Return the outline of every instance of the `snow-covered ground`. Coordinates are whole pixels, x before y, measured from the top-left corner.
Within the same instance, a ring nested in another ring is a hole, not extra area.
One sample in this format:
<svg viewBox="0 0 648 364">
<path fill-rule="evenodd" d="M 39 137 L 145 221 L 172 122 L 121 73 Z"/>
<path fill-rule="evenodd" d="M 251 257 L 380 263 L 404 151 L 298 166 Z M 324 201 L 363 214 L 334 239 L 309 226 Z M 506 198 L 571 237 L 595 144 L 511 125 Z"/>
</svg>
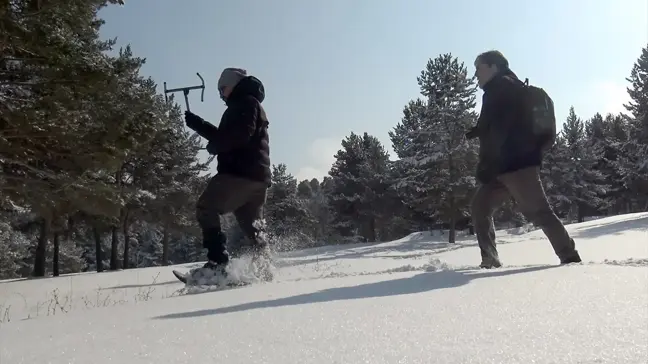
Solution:
<svg viewBox="0 0 648 364">
<path fill-rule="evenodd" d="M 426 233 L 417 233 L 389 243 L 326 247 L 282 254 L 275 282 L 224 291 L 189 295 L 176 294 L 183 286 L 172 277 L 170 266 L 97 274 L 81 274 L 55 278 L 0 282 L 0 364 L 126 363 L 237 363 L 298 364 L 413 363 L 648 363 L 648 212 L 601 219 L 568 226 L 586 264 L 561 267 L 541 231 L 518 235 L 499 233 L 499 251 L 506 268 L 485 271 L 477 269 L 480 254 L 473 237 L 465 237 L 456 245 L 446 244 Z"/>
</svg>

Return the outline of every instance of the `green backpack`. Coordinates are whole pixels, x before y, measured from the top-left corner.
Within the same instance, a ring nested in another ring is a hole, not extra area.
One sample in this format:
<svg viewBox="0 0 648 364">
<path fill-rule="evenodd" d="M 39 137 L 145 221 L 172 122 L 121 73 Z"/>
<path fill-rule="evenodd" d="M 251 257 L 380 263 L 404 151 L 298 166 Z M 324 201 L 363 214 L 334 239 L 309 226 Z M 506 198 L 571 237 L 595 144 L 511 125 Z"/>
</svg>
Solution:
<svg viewBox="0 0 648 364">
<path fill-rule="evenodd" d="M 528 123 L 537 142 L 541 150 L 544 151 L 552 147 L 555 142 L 556 136 L 556 120 L 553 101 L 544 89 L 529 84 L 528 78 L 524 80 L 525 102 L 525 107 Z"/>
</svg>

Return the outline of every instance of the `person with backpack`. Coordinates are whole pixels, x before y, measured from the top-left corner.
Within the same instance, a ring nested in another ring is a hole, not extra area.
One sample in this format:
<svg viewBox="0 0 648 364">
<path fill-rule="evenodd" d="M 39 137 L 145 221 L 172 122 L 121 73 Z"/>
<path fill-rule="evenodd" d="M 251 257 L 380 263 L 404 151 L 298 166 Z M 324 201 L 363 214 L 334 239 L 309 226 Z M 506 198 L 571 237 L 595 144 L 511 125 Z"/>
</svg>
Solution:
<svg viewBox="0 0 648 364">
<path fill-rule="evenodd" d="M 555 139 L 555 119 L 552 99 L 541 89 L 521 81 L 509 67 L 508 61 L 500 51 L 492 50 L 478 55 L 475 60 L 475 76 L 483 92 L 482 107 L 477 123 L 466 135 L 467 139 L 479 138 L 479 158 L 476 175 L 478 186 L 471 203 L 471 213 L 482 259 L 480 267 L 488 269 L 502 266 L 496 247 L 493 217 L 494 210 L 511 197 L 516 201 L 523 214 L 544 232 L 562 264 L 582 262 L 573 240 L 550 206 L 540 179 L 540 169 L 544 152 L 551 147 Z"/>
<path fill-rule="evenodd" d="M 246 70 L 238 68 L 225 68 L 220 75 L 218 86 L 220 96 L 227 106 L 217 127 L 190 111 L 185 112 L 186 125 L 208 141 L 206 149 L 211 154 L 217 156 L 217 174 L 212 177 L 197 202 L 196 215 L 203 234 L 203 247 L 207 249 L 207 262 L 204 267 L 215 270 L 219 274 L 226 275 L 225 269 L 229 262 L 230 255 L 227 249 L 227 238 L 221 227 L 220 216 L 229 212 L 233 212 L 255 255 L 267 255 L 268 243 L 264 237 L 263 210 L 266 200 L 267 190 L 271 184 L 268 126 L 269 122 L 262 104 L 265 98 L 264 84 L 257 78 L 247 74 Z"/>
</svg>

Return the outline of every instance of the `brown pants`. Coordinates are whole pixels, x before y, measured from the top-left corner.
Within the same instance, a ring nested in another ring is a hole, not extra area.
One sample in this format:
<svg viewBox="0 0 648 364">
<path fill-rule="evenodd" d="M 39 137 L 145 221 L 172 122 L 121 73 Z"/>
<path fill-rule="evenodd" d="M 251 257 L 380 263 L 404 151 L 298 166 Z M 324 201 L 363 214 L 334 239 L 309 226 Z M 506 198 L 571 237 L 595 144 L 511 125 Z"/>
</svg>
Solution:
<svg viewBox="0 0 648 364">
<path fill-rule="evenodd" d="M 266 201 L 267 184 L 260 182 L 225 174 L 216 174 L 209 182 L 207 187 L 198 200 L 196 211 L 197 220 L 203 231 L 205 242 L 205 246 L 210 252 L 215 257 L 223 254 L 225 247 L 224 235 L 221 231 L 220 215 L 233 212 L 242 231 L 252 243 L 257 243 L 257 234 L 259 230 L 258 221 L 263 218 L 263 208 Z"/>
<path fill-rule="evenodd" d="M 553 211 L 548 201 L 541 182 L 538 167 L 532 167 L 499 176 L 495 182 L 480 186 L 474 195 L 471 206 L 471 213 L 481 255 L 483 260 L 499 260 L 495 240 L 495 230 L 493 220 L 493 212 L 507 199 L 511 197 L 515 199 L 526 218 L 542 229 L 550 242 L 556 254 L 561 260 L 566 259 L 576 254 L 575 245 L 565 228 Z"/>
</svg>

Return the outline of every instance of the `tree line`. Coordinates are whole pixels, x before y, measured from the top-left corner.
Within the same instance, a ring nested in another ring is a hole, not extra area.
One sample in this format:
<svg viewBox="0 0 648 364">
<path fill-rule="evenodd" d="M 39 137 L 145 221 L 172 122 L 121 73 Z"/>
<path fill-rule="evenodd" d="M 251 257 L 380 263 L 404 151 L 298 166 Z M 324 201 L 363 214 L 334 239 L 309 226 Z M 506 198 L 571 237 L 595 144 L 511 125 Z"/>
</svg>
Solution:
<svg viewBox="0 0 648 364">
<path fill-rule="evenodd" d="M 118 0 L 74 0 L 62 2 L 15 0 L 0 5 L 0 195 L 0 278 L 55 275 L 74 272 L 111 270 L 182 263 L 202 259 L 202 245 L 194 216 L 195 201 L 208 181 L 210 160 L 201 161 L 197 154 L 204 148 L 199 138 L 185 129 L 181 109 L 172 97 L 167 103 L 153 80 L 140 74 L 146 59 L 136 56 L 129 45 L 114 51 L 116 40 L 101 40 L 99 10 Z M 422 95 L 404 105 L 402 118 L 388 134 L 397 158 L 393 161 L 377 138 L 367 133 L 352 133 L 343 139 L 327 177 L 297 182 L 284 164 L 275 164 L 265 212 L 270 232 L 279 251 L 336 243 L 386 241 L 420 230 L 449 229 L 449 242 L 455 242 L 455 231 L 469 227 L 468 205 L 475 186 L 474 174 L 478 145 L 463 135 L 476 121 L 475 102 L 477 88 L 462 61 L 448 53 L 429 60 L 417 79 Z M 648 210 L 648 86 L 648 50 L 646 46 L 628 76 L 630 101 L 624 114 L 593 115 L 583 120 L 572 108 L 557 141 L 545 160 L 543 174 L 546 190 L 557 213 L 566 220 L 581 221 L 586 217 Z M 527 223 L 510 201 L 496 215 L 497 226 L 520 226 Z M 226 215 L 224 224 L 232 241 L 241 237 L 233 218 Z"/>
</svg>

